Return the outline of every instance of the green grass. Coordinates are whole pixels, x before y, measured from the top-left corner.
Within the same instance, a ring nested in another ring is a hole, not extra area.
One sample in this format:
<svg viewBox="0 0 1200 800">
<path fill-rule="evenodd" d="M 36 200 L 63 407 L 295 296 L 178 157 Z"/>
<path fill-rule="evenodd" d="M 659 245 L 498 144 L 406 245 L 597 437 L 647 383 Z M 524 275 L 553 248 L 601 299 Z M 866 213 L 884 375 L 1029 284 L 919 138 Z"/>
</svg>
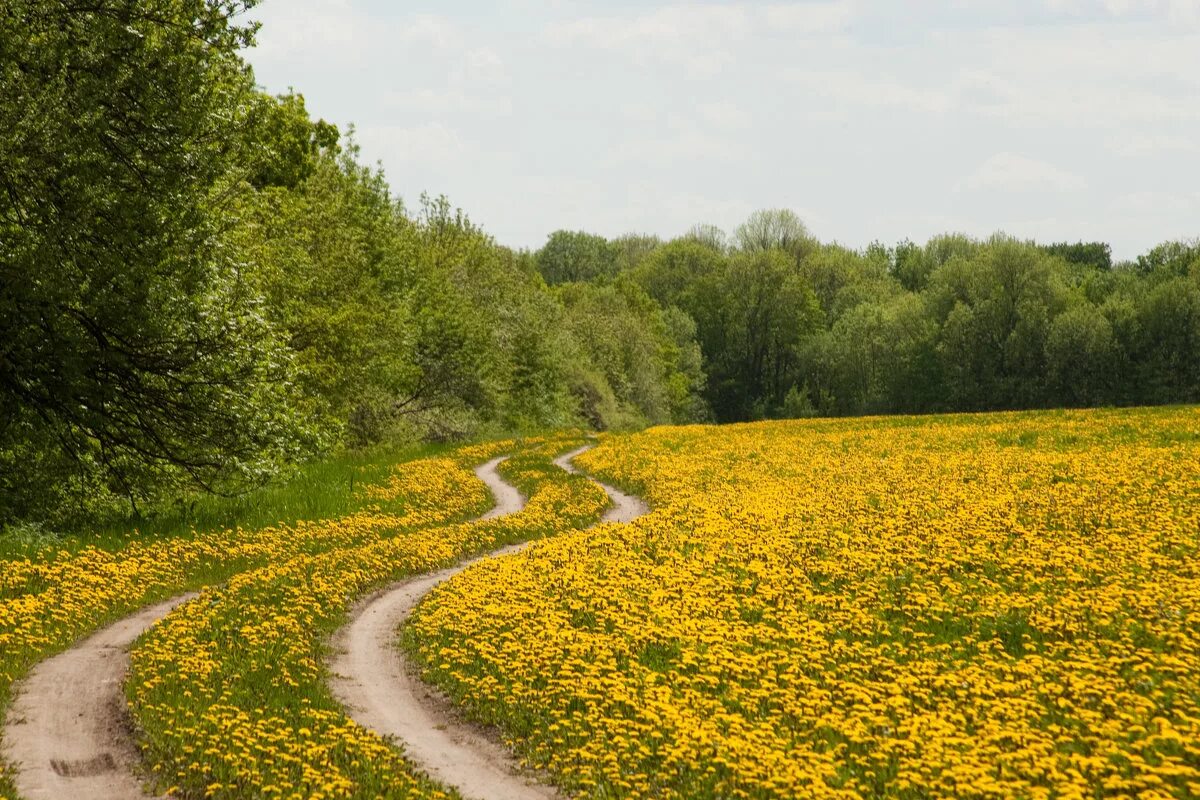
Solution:
<svg viewBox="0 0 1200 800">
<path fill-rule="evenodd" d="M 447 452 L 452 449 L 449 445 L 407 445 L 338 454 L 301 465 L 283 474 L 267 485 L 236 496 L 225 496 L 197 493 L 150 511 L 141 519 L 125 518 L 100 523 L 90 530 L 69 534 L 46 533 L 34 525 L 0 530 L 0 560 L 29 557 L 44 557 L 59 551 L 75 552 L 86 545 L 111 550 L 140 538 L 166 539 L 237 527 L 253 530 L 280 523 L 335 518 L 357 510 L 366 504 L 360 490 L 364 486 L 384 482 L 393 467 L 400 463 Z"/>
</svg>

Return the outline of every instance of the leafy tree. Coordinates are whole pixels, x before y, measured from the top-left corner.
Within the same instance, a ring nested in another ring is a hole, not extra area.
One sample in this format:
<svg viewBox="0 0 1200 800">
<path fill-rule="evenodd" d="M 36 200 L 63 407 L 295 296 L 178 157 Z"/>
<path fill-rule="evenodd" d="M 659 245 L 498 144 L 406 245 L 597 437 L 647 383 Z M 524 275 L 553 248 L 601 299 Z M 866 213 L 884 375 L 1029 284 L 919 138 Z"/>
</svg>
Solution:
<svg viewBox="0 0 1200 800">
<path fill-rule="evenodd" d="M 571 333 L 582 356 L 577 360 L 591 365 L 601 375 L 615 400 L 617 415 L 601 420 L 605 427 L 618 427 L 640 421 L 658 423 L 671 421 L 673 408 L 670 391 L 678 364 L 676 346 L 659 307 L 636 286 L 622 281 L 619 285 L 601 286 L 574 284 L 562 287 L 558 293 L 565 309 L 564 324 Z M 594 416 L 595 409 L 587 411 L 588 416 Z"/>
<path fill-rule="evenodd" d="M 269 186 L 289 188 L 296 188 L 315 171 L 318 157 L 322 151 L 336 152 L 340 133 L 335 126 L 320 120 L 314 123 L 308 115 L 302 94 L 290 93 L 273 97 L 263 94 L 255 95 L 250 104 L 244 134 L 247 150 L 246 159 L 251 170 L 246 179 L 256 188 L 261 189 Z"/>
<path fill-rule="evenodd" d="M 971 306 L 960 300 L 955 302 L 949 312 L 941 321 L 937 345 L 939 360 L 945 380 L 944 385 L 947 401 L 947 407 L 959 410 L 975 410 L 987 407 L 987 390 L 994 380 L 990 371 L 994 366 L 979 356 L 988 344 L 981 334 L 981 327 L 977 321 L 977 314 Z"/>
<path fill-rule="evenodd" d="M 1136 267 L 1144 273 L 1160 272 L 1174 276 L 1180 276 L 1200 274 L 1200 238 L 1189 241 L 1174 241 L 1162 243 L 1136 259 Z"/>
<path fill-rule="evenodd" d="M 1062 263 L 1029 244 L 997 235 L 971 259 L 952 259 L 931 275 L 927 299 L 935 318 L 942 323 L 942 342 L 940 347 L 947 376 L 952 376 L 951 396 L 959 408 L 1026 407 L 1045 402 L 1045 342 L 1050 320 L 1065 307 L 1066 298 L 1061 273 Z"/>
<path fill-rule="evenodd" d="M 1087 267 L 1094 270 L 1109 271 L 1112 267 L 1111 247 L 1105 242 L 1073 243 L 1062 242 L 1043 246 L 1043 250 L 1051 255 L 1059 256 L 1069 263 Z"/>
<path fill-rule="evenodd" d="M 664 306 L 679 305 L 686 308 L 691 304 L 690 297 L 705 277 L 718 273 L 724 268 L 725 258 L 722 254 L 701 243 L 685 238 L 659 247 L 643 260 L 632 274 L 635 281 L 652 297 Z"/>
<path fill-rule="evenodd" d="M 494 348 L 494 307 L 483 306 L 477 290 L 486 284 L 482 277 L 497 272 L 499 253 L 491 239 L 474 226 L 461 210 L 451 210 L 446 198 L 423 199 L 422 213 L 417 219 L 417 249 L 405 259 L 414 268 L 410 312 L 419 324 L 411 353 L 418 377 L 395 408 L 410 413 L 415 410 L 427 418 L 426 426 L 455 406 L 490 415 L 494 401 L 488 390 L 494 363 L 488 352 Z"/>
<path fill-rule="evenodd" d="M 816 246 L 816 241 L 799 217 L 792 211 L 784 209 L 757 210 L 734 232 L 734 242 L 736 247 L 744 252 L 761 252 L 776 249 L 787 253 L 797 260 L 801 259 Z"/>
<path fill-rule="evenodd" d="M 655 235 L 630 233 L 619 237 L 610 242 L 610 247 L 614 252 L 618 272 L 626 272 L 637 268 L 644 260 L 648 256 L 662 245 L 662 240 Z"/>
<path fill-rule="evenodd" d="M 330 436 L 340 440 L 350 423 L 352 441 L 363 443 L 379 439 L 390 418 L 386 406 L 416 378 L 407 352 L 416 324 L 408 310 L 404 289 L 411 283 L 399 261 L 399 236 L 408 224 L 391 202 L 381 176 L 356 165 L 353 147 L 340 155 L 329 151 L 317 155 L 310 175 L 295 187 L 268 187 L 244 200 L 233 242 L 253 265 L 256 288 L 263 295 L 268 322 L 284 336 L 298 369 L 297 382 L 306 399 L 296 410 L 316 420 Z"/>
<path fill-rule="evenodd" d="M 726 233 L 717 226 L 709 224 L 696 224 L 682 238 L 686 240 L 693 241 L 719 253 L 724 253 L 729 249 Z"/>
<path fill-rule="evenodd" d="M 952 260 L 973 258 L 981 248 L 980 243 L 962 234 L 947 234 L 931 238 L 924 247 L 920 247 L 906 240 L 896 247 L 893 256 L 893 273 L 904 289 L 915 292 L 923 291 L 927 285 L 931 274 Z"/>
<path fill-rule="evenodd" d="M 937 327 L 918 298 L 912 295 L 900 295 L 891 299 L 861 303 L 841 316 L 828 331 L 808 339 L 800 347 L 806 384 L 816 390 L 816 397 L 826 397 L 823 410 L 844 413 L 880 413 L 896 410 L 930 410 L 940 400 L 930 392 L 939 381 L 934 350 Z"/>
<path fill-rule="evenodd" d="M 889 261 L 877 253 L 872 257 L 838 245 L 824 245 L 816 248 L 799 264 L 798 271 L 813 289 L 830 323 L 861 302 L 885 299 L 893 295 L 898 287 L 888 273 Z"/>
<path fill-rule="evenodd" d="M 559 230 L 551 234 L 546 244 L 536 254 L 537 267 L 548 284 L 553 285 L 569 282 L 602 280 L 615 277 L 619 269 L 618 250 L 602 237 L 584 232 L 575 232 Z"/>
<path fill-rule="evenodd" d="M 818 410 L 812 399 L 811 391 L 808 384 L 804 383 L 800 386 L 793 385 L 786 394 L 784 400 L 779 409 L 779 417 L 786 419 L 797 419 L 813 417 L 818 414 Z"/>
<path fill-rule="evenodd" d="M 1068 310 L 1054 318 L 1045 342 L 1047 370 L 1050 391 L 1057 402 L 1073 406 L 1091 405 L 1110 401 L 1117 367 L 1117 347 L 1111 324 L 1099 309 L 1089 304 L 1084 304 Z"/>
<path fill-rule="evenodd" d="M 1138 342 L 1133 346 L 1138 368 L 1141 401 L 1155 403 L 1172 402 L 1191 402 L 1200 399 L 1200 286 L 1198 282 L 1179 277 L 1162 282 L 1145 294 L 1138 311 Z"/>
<path fill-rule="evenodd" d="M 267 325 L 238 258 L 221 243 L 225 205 L 238 191 L 239 165 L 247 162 L 242 131 L 255 97 L 249 72 L 236 54 L 254 32 L 232 20 L 245 4 L 212 0 L 11 0 L 0 14 L 0 181 L 0 342 L 0 448 L 9 454 L 47 447 L 38 467 L 118 492 L 136 506 L 160 487 L 188 481 L 216 490 L 265 477 L 277 459 L 293 451 L 299 434 L 286 412 L 288 361 Z M 10 515 L 53 476 L 6 468 L 0 517 Z"/>
<path fill-rule="evenodd" d="M 572 369 L 571 357 L 576 343 L 562 325 L 563 310 L 553 297 L 542 293 L 531 293 L 525 302 L 514 309 L 499 338 L 507 364 L 507 381 L 502 391 L 498 417 L 506 426 L 519 430 L 543 428 L 571 424 L 578 419 L 577 397 L 572 395 L 570 384 Z M 606 415 L 595 412 L 588 421 L 595 426 L 603 424 Z"/>
<path fill-rule="evenodd" d="M 704 296 L 695 304 L 700 342 L 709 359 L 709 399 L 719 419 L 745 420 L 768 413 L 781 402 L 789 389 L 796 381 L 796 346 L 802 336 L 817 329 L 821 321 L 820 306 L 810 287 L 797 272 L 790 256 L 779 249 L 734 255 L 723 272 L 707 281 Z"/>
<path fill-rule="evenodd" d="M 695 322 L 686 312 L 675 306 L 669 306 L 663 312 L 662 317 L 670 344 L 671 368 L 667 378 L 667 390 L 671 421 L 678 424 L 710 421 L 712 414 L 703 397 L 703 392 L 706 382 L 703 355 L 697 340 L 697 327 Z"/>
</svg>

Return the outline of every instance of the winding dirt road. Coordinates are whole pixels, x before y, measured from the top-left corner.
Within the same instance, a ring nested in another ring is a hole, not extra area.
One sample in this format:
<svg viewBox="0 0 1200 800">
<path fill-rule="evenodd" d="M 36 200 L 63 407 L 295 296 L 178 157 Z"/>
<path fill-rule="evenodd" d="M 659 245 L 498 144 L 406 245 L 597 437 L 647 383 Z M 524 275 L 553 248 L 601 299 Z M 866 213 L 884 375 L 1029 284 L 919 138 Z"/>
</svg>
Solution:
<svg viewBox="0 0 1200 800">
<path fill-rule="evenodd" d="M 177 606 L 196 596 L 191 592 L 148 607 L 91 635 L 65 652 L 41 662 L 17 685 L 0 742 L 0 756 L 17 768 L 13 779 L 23 800 L 146 800 L 148 794 L 137 774 L 139 755 L 134 743 L 122 685 L 129 667 L 129 645 Z M 500 478 L 495 468 L 502 459 L 496 459 L 475 469 L 476 475 L 487 484 L 497 499 L 497 506 L 482 518 L 500 515 L 525 503 L 519 492 Z"/>
<path fill-rule="evenodd" d="M 606 492 L 613 504 L 601 518 L 600 523 L 624 523 L 629 522 L 648 512 L 649 508 L 640 498 L 627 494 L 616 488 L 607 484 L 591 479 Z M 563 455 L 554 460 L 555 464 L 566 471 L 573 474 L 580 474 L 579 470 L 573 466 L 573 458 L 592 448 L 590 444 Z"/>
<path fill-rule="evenodd" d="M 4 727 L 3 754 L 6 761 L 19 767 L 13 779 L 24 800 L 62 800 L 69 797 L 90 800 L 130 800 L 148 797 L 135 771 L 140 758 L 132 739 L 122 686 L 129 664 L 128 647 L 137 637 L 194 594 L 186 594 L 147 608 L 99 631 L 64 652 L 38 664 L 18 687 Z"/>
<path fill-rule="evenodd" d="M 361 601 L 351 612 L 351 621 L 333 637 L 334 654 L 330 662 L 332 692 L 357 722 L 382 734 L 395 737 L 403 743 L 406 755 L 434 778 L 457 789 L 467 800 L 547 800 L 560 797 L 554 789 L 522 773 L 515 757 L 490 734 L 464 719 L 438 690 L 423 683 L 397 644 L 397 630 L 422 598 L 434 586 L 480 560 L 518 552 L 527 545 L 505 547 L 450 568 L 401 581 Z M 649 510 L 642 501 L 599 482 L 614 504 L 604 515 L 601 522 L 628 522 Z M 490 517 L 513 513 L 523 508 L 524 500 L 493 471 L 494 482 L 485 477 L 498 502 Z M 584 447 L 555 459 L 555 464 L 572 474 L 578 472 L 570 461 L 588 448 Z"/>
</svg>

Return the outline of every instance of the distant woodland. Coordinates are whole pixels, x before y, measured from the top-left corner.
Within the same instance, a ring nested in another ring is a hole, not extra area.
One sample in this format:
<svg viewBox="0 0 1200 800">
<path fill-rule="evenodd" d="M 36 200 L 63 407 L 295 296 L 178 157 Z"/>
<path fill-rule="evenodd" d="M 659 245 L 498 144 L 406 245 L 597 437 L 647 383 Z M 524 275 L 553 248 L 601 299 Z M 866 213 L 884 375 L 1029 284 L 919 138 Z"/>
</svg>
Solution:
<svg viewBox="0 0 1200 800">
<path fill-rule="evenodd" d="M 703 224 L 670 240 L 635 233 L 610 239 L 584 232 L 557 231 L 535 252 L 505 248 L 440 196 L 408 205 L 395 198 L 380 170 L 364 165 L 349 133 L 310 116 L 301 95 L 261 93 L 240 52 L 254 37 L 233 0 L 8 0 L 0 14 L 0 316 L 0 524 L 35 519 L 68 529 L 123 507 L 135 513 L 191 491 L 237 492 L 268 480 L 289 465 L 335 450 L 414 440 L 438 441 L 579 424 L 598 429 L 809 416 L 1200 402 L 1200 240 L 1165 242 L 1131 262 L 1115 263 L 1103 242 L 1041 244 L 998 234 L 984 240 L 956 234 L 857 249 L 819 240 L 788 210 L 763 210 L 728 232 Z"/>
</svg>

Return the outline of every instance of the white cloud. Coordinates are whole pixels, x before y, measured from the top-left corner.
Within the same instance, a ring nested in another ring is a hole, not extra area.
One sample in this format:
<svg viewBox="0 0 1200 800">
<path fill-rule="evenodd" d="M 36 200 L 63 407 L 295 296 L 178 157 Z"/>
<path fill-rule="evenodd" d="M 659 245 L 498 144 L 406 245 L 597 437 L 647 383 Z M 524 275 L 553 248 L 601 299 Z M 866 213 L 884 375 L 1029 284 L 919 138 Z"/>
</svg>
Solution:
<svg viewBox="0 0 1200 800">
<path fill-rule="evenodd" d="M 1179 215 L 1200 213 L 1200 192 L 1183 193 L 1179 192 L 1167 192 L 1152 190 L 1139 190 L 1113 198 L 1113 206 L 1120 211 L 1148 214 L 1170 214 Z"/>
<path fill-rule="evenodd" d="M 771 30 L 791 33 L 812 34 L 829 33 L 843 30 L 858 14 L 857 4 L 849 2 L 806 2 L 802 3 L 776 4 L 768 6 L 761 11 L 762 19 Z"/>
<path fill-rule="evenodd" d="M 549 44 L 571 48 L 582 47 L 619 52 L 636 63 L 664 63 L 684 68 L 691 75 L 704 77 L 719 73 L 724 66 L 734 60 L 727 44 L 749 31 L 749 18 L 744 8 L 736 6 L 702 5 L 698 6 L 670 6 L 630 16 L 590 17 L 548 25 L 544 34 Z"/>
<path fill-rule="evenodd" d="M 695 107 L 696 112 L 700 119 L 709 124 L 717 127 L 729 129 L 744 129 L 751 126 L 752 120 L 747 112 L 737 104 L 729 101 L 699 102 Z"/>
<path fill-rule="evenodd" d="M 661 6 L 628 14 L 593 16 L 548 25 L 545 32 L 553 39 L 603 48 L 619 48 L 634 45 L 673 45 L 685 42 L 700 43 L 771 32 L 814 35 L 842 31 L 858 14 L 856 3 L 845 0 L 828 0 L 824 2 L 778 3 L 763 6 L 752 3 L 704 3 Z"/>
<path fill-rule="evenodd" d="M 398 47 L 454 51 L 464 48 L 464 35 L 459 26 L 447 16 L 428 14 L 414 14 L 395 20 L 380 20 L 373 17 L 361 3 L 350 0 L 289 0 L 256 8 L 249 17 L 256 20 L 279 7 L 258 33 L 256 47 L 251 55 L 254 62 L 282 59 L 310 59 L 319 53 L 319 59 L 343 62 L 360 62 Z"/>
<path fill-rule="evenodd" d="M 444 166 L 460 162 L 470 151 L 457 131 L 437 121 L 411 127 L 387 125 L 375 126 L 365 126 L 358 130 L 358 140 L 365 151 L 382 154 L 390 164 L 418 163 L 424 165 L 439 165 Z"/>
<path fill-rule="evenodd" d="M 694 129 L 683 129 L 671 134 L 639 134 L 626 138 L 609 149 L 604 162 L 610 166 L 629 165 L 658 168 L 668 165 L 679 164 L 689 165 L 700 164 L 710 165 L 714 162 L 746 162 L 751 161 L 743 146 L 736 140 Z"/>
<path fill-rule="evenodd" d="M 418 87 L 384 91 L 381 97 L 381 104 L 384 108 L 415 117 L 437 117 L 452 114 L 491 116 L 512 114 L 512 100 L 505 94 L 474 92 L 452 87 L 430 88 Z"/>
<path fill-rule="evenodd" d="M 689 43 L 697 46 L 746 33 L 749 26 L 749 18 L 744 8 L 737 6 L 699 5 L 695 6 L 670 6 L 626 16 L 587 17 L 567 22 L 551 23 L 546 29 L 546 34 L 552 43 L 564 45 L 580 45 L 602 49 L 622 49 L 636 47 L 667 47 L 673 49 Z"/>
<path fill-rule="evenodd" d="M 460 63 L 455 73 L 455 79 L 465 84 L 486 84 L 490 85 L 506 82 L 508 77 L 503 59 L 496 50 L 488 46 L 484 46 L 467 50 L 463 55 Z"/>
<path fill-rule="evenodd" d="M 1168 154 L 1186 155 L 1200 153 L 1200 140 L 1191 137 L 1157 132 L 1142 132 L 1132 131 L 1115 134 L 1108 139 L 1107 146 L 1113 152 L 1123 157 L 1142 158 Z"/>
<path fill-rule="evenodd" d="M 365 161 L 382 159 L 397 193 L 446 192 L 506 244 L 537 245 L 556 227 L 582 227 L 613 236 L 631 228 L 672 235 L 703 219 L 731 228 L 756 207 L 784 205 L 799 209 L 821 235 L 861 246 L 874 239 L 919 238 L 952 227 L 985 234 L 998 228 L 1060 240 L 1084 235 L 1111 240 L 1118 258 L 1131 256 L 1168 236 L 1200 233 L 1193 177 L 1200 165 L 1200 0 L 924 0 L 918 3 L 762 0 L 608 3 L 598 0 L 503 0 L 498 4 L 441 4 L 431 13 L 412 13 L 384 0 L 278 0 L 257 6 L 250 16 L 264 20 L 260 47 L 247 54 L 260 81 L 272 92 L 296 86 L 314 115 L 342 124 L 357 121 Z"/>
<path fill-rule="evenodd" d="M 759 6 L 749 3 L 671 5 L 624 15 L 594 16 L 548 25 L 543 33 L 547 41 L 558 46 L 583 47 L 622 52 L 637 63 L 659 62 L 681 67 L 695 77 L 707 77 L 720 73 L 724 67 L 754 52 L 738 51 L 737 45 L 768 34 L 793 34 L 811 36 L 826 34 L 843 29 L 853 16 L 855 5 L 845 0 Z"/>
<path fill-rule="evenodd" d="M 1137 14 L 1166 16 L 1168 20 L 1178 23 L 1195 23 L 1200 16 L 1200 3 L 1193 0 L 1102 0 L 1102 5 L 1109 14 L 1117 17 Z"/>
<path fill-rule="evenodd" d="M 1064 192 L 1081 189 L 1087 184 L 1082 178 L 1046 162 L 1007 152 L 1000 152 L 988 158 L 962 182 L 963 187 L 975 190 L 997 190 L 1030 191 L 1046 190 Z"/>
<path fill-rule="evenodd" d="M 352 56 L 357 42 L 360 46 L 369 31 L 368 20 L 356 12 L 347 0 L 296 0 L 282 4 L 277 16 L 271 18 L 271 24 L 262 27 L 256 37 L 256 47 L 250 52 L 251 60 L 257 63 L 274 60 L 298 57 L 316 52 L 328 53 L 333 52 L 342 58 Z M 251 14 L 252 19 L 259 17 L 261 13 Z"/>
<path fill-rule="evenodd" d="M 952 87 L 930 87 L 914 85 L 886 75 L 866 74 L 851 70 L 796 69 L 787 71 L 786 78 L 806 91 L 806 99 L 817 96 L 830 100 L 840 107 L 863 108 L 897 107 L 924 113 L 942 113 L 950 110 L 954 104 L 956 89 Z"/>
<path fill-rule="evenodd" d="M 1046 0 L 1045 4 L 1051 11 L 1078 15 L 1093 14 L 1103 14 L 1116 18 L 1125 18 L 1136 16 L 1165 18 L 1169 21 L 1177 23 L 1195 23 L 1200 20 L 1200 3 L 1195 0 Z"/>
<path fill-rule="evenodd" d="M 457 25 L 446 17 L 432 14 L 418 14 L 405 19 L 397 27 L 384 26 L 389 36 L 397 44 L 413 44 L 424 45 L 443 50 L 462 48 L 464 37 Z"/>
<path fill-rule="evenodd" d="M 1181 31 L 1169 37 L 1139 25 L 1089 24 L 1061 26 L 984 28 L 965 32 L 938 31 L 929 35 L 927 60 L 922 54 L 912 54 L 917 66 L 923 61 L 942 64 L 944 75 L 952 76 L 944 87 L 952 112 L 976 114 L 993 119 L 1005 127 L 1105 130 L 1194 123 L 1200 120 L 1200 104 L 1186 100 L 1200 89 L 1200 35 Z M 911 73 L 900 78 L 909 88 L 921 88 Z"/>
<path fill-rule="evenodd" d="M 623 122 L 635 125 L 646 126 L 656 124 L 661 118 L 661 108 L 646 102 L 623 102 L 617 106 L 616 111 Z"/>
</svg>

